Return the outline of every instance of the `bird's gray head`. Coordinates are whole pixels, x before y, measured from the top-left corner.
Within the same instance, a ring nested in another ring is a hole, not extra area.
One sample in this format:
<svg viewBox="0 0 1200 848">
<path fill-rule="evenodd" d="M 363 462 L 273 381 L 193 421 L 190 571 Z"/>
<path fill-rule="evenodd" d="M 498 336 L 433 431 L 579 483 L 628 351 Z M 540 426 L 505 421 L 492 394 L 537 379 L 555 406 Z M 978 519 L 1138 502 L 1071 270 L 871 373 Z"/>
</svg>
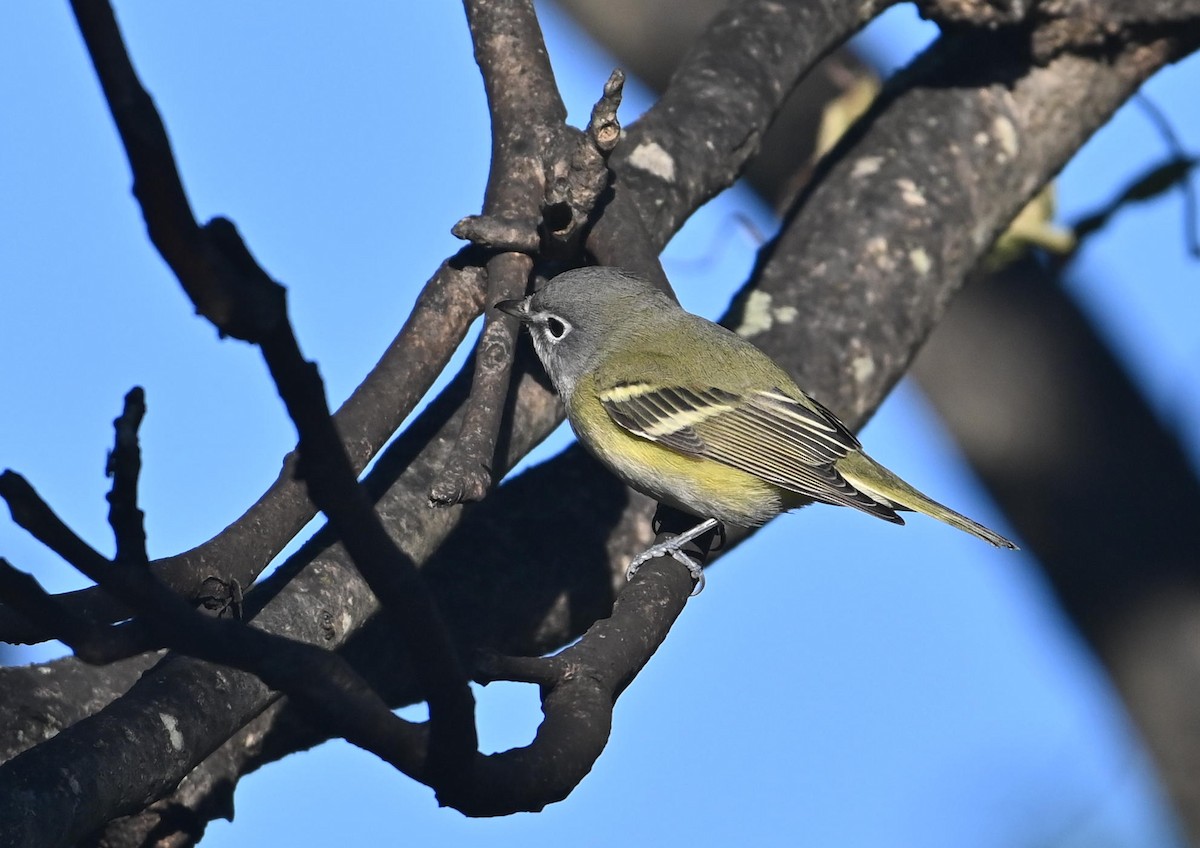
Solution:
<svg viewBox="0 0 1200 848">
<path fill-rule="evenodd" d="M 597 359 L 609 343 L 624 336 L 631 327 L 667 310 L 679 308 L 671 298 L 646 280 L 614 267 L 586 267 L 565 272 L 555 277 L 534 294 L 521 300 L 508 300 L 495 304 L 496 308 L 518 318 L 529 330 L 537 353 L 559 394 L 568 400 L 579 378 L 594 368 Z"/>
</svg>

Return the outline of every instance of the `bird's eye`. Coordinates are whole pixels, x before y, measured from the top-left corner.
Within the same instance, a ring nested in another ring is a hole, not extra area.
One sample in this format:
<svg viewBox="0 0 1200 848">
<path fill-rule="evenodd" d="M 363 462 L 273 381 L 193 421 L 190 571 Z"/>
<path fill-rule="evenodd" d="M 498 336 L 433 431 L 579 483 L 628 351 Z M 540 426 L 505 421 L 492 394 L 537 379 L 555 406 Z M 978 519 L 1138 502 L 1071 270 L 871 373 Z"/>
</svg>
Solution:
<svg viewBox="0 0 1200 848">
<path fill-rule="evenodd" d="M 547 330 L 553 339 L 560 340 L 565 336 L 568 330 L 568 325 L 560 319 L 554 316 L 548 316 L 546 324 Z"/>
</svg>

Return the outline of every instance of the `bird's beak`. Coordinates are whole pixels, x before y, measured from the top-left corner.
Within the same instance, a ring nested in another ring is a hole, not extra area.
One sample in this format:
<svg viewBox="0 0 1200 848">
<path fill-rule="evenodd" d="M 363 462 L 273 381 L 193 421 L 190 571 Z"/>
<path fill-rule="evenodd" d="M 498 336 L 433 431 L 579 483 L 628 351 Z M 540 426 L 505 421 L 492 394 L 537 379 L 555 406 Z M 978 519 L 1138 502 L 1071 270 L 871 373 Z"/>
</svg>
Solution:
<svg viewBox="0 0 1200 848">
<path fill-rule="evenodd" d="M 524 322 L 529 321 L 530 315 L 529 306 L 530 298 L 528 298 L 499 301 L 493 307 Z"/>
</svg>

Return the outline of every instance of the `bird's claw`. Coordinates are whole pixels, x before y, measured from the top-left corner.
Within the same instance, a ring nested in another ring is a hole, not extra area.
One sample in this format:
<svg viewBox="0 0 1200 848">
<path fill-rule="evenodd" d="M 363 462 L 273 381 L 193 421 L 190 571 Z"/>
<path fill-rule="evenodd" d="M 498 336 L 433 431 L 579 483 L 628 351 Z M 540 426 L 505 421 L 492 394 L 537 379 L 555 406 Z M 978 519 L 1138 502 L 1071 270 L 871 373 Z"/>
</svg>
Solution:
<svg viewBox="0 0 1200 848">
<path fill-rule="evenodd" d="M 724 528 L 716 519 L 708 519 L 702 523 L 679 535 L 655 544 L 635 557 L 626 570 L 626 580 L 632 579 L 644 563 L 656 558 L 669 555 L 686 567 L 696 584 L 691 597 L 698 595 L 706 585 L 702 565 L 682 550 L 682 546 L 715 527 Z"/>
</svg>

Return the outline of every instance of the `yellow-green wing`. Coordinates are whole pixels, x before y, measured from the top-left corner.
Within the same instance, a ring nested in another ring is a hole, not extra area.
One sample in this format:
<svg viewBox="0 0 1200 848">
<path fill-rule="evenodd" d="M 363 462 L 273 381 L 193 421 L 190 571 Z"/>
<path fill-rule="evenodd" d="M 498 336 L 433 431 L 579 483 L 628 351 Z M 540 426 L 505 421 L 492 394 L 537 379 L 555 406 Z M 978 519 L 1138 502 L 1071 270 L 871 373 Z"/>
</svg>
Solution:
<svg viewBox="0 0 1200 848">
<path fill-rule="evenodd" d="M 810 499 L 857 508 L 902 524 L 891 504 L 880 502 L 852 486 L 835 467 L 838 460 L 861 448 L 857 439 L 835 416 L 810 398 L 806 404 L 777 390 L 737 393 L 710 387 L 655 386 L 641 383 L 620 385 L 601 391 L 600 400 L 613 421 L 629 432 L 690 456 L 704 457 L 738 469 Z"/>
</svg>

